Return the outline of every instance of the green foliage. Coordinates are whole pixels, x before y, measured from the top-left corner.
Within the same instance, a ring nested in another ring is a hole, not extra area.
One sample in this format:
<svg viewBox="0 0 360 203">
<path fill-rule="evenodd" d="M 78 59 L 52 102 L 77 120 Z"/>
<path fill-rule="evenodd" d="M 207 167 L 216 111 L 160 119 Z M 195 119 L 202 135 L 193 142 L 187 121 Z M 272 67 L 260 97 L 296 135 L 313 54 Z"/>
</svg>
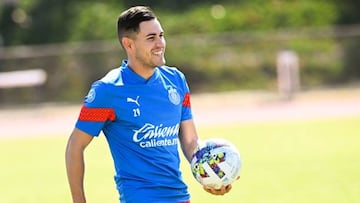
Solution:
<svg viewBox="0 0 360 203">
<path fill-rule="evenodd" d="M 72 32 L 68 36 L 67 40 L 72 41 L 83 41 L 105 39 L 117 39 L 116 26 L 116 20 L 119 14 L 119 10 L 123 9 L 118 7 L 115 10 L 113 4 L 108 4 L 101 2 L 85 2 L 87 1 L 76 4 L 74 10 L 74 12 L 78 14 L 69 23 L 72 28 Z"/>
<path fill-rule="evenodd" d="M 341 0 L 343 1 L 332 0 L 331 3 L 333 3 L 336 7 L 338 11 L 339 15 L 338 19 L 337 20 L 337 24 L 355 24 L 359 23 L 360 19 L 360 13 L 358 12 L 358 8 L 360 8 L 360 1 L 356 0 Z"/>
<path fill-rule="evenodd" d="M 257 30 L 267 30 L 290 27 L 304 27 L 330 25 L 335 21 L 337 16 L 336 9 L 332 4 L 320 1 L 267 1 L 263 2 L 255 1 L 256 2 L 249 1 L 245 3 L 231 4 L 225 4 L 222 6 L 224 14 L 220 17 L 214 14 L 214 5 L 201 5 L 194 7 L 185 13 L 176 13 L 171 15 L 165 14 L 166 18 L 161 19 L 166 29 L 167 33 L 174 34 L 201 33 L 218 32 L 224 32 L 240 30 L 242 31 Z"/>
<path fill-rule="evenodd" d="M 138 3 L 153 6 L 157 14 L 160 18 L 169 35 L 179 34 L 196 33 L 222 32 L 238 30 L 244 31 L 251 30 L 265 30 L 289 27 L 318 26 L 329 25 L 335 22 L 337 15 L 336 7 L 331 3 L 320 1 L 248 1 L 235 3 L 231 1 L 223 1 L 223 5 L 214 3 L 213 1 L 200 1 L 194 4 L 184 0 L 180 1 L 170 2 L 174 7 L 169 7 L 169 2 L 157 1 L 149 3 L 138 1 Z M 28 44 L 37 44 L 59 42 L 90 40 L 99 40 L 116 38 L 115 28 L 117 15 L 126 7 L 137 3 L 132 1 L 124 1 L 125 7 L 122 2 L 114 1 L 102 2 L 94 1 L 74 1 L 68 0 L 60 1 L 52 0 L 40 1 L 26 0 L 14 6 L 3 6 L 2 13 L 3 15 L 0 21 L 3 31 L 5 45 Z M 25 16 L 25 20 L 18 22 L 14 22 L 13 15 L 16 10 L 22 11 Z"/>
<path fill-rule="evenodd" d="M 116 21 L 119 14 L 126 7 L 137 4 L 150 5 L 159 17 L 164 28 L 168 44 L 166 55 L 168 65 L 176 66 L 185 72 L 193 91 L 219 91 L 237 89 L 276 89 L 276 55 L 279 50 L 289 49 L 298 53 L 300 58 L 301 85 L 306 88 L 360 79 L 358 51 L 359 47 L 358 38 L 341 40 L 309 32 L 306 28 L 328 27 L 338 23 L 359 23 L 358 12 L 350 5 L 357 5 L 357 1 L 347 0 L 345 5 L 336 1 L 321 1 L 305 0 L 301 1 L 253 0 L 240 1 L 230 0 L 223 1 L 207 0 L 192 2 L 187 0 L 167 1 L 118 1 L 114 0 L 108 1 L 83 0 L 77 1 L 66 0 L 62 1 L 50 0 L 23 0 L 14 5 L 1 7 L 0 30 L 5 46 L 28 44 L 43 44 L 61 42 L 95 41 L 106 40 L 113 41 L 117 46 Z M 44 101 L 55 99 L 59 101 L 77 101 L 85 94 L 90 83 L 100 77 L 108 70 L 117 66 L 124 55 L 119 45 L 119 50 L 100 51 L 96 53 L 84 53 L 34 58 L 14 59 L 0 59 L 0 70 L 32 68 L 45 68 L 49 76 L 49 80 L 44 89 L 46 93 Z M 18 89 L 6 90 L 5 94 L 13 92 L 16 96 L 20 95 Z M 21 17 L 19 21 L 14 22 L 14 12 Z M 26 101 L 29 93 L 24 93 L 24 98 L 16 101 Z M 4 97 L 0 100 L 5 100 L 12 97 Z"/>
</svg>

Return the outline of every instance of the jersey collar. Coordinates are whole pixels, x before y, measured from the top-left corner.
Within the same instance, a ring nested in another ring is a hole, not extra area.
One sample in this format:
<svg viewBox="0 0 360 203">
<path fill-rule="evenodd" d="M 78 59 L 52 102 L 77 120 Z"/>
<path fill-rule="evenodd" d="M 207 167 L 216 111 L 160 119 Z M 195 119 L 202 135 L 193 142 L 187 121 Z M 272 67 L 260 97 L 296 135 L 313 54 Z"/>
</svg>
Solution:
<svg viewBox="0 0 360 203">
<path fill-rule="evenodd" d="M 133 85 L 147 85 L 156 82 L 159 77 L 159 72 L 158 67 L 155 68 L 154 73 L 149 79 L 146 79 L 142 77 L 132 70 L 128 65 L 128 64 L 127 60 L 123 60 L 121 65 L 123 77 L 122 76 L 124 83 L 125 83 Z"/>
</svg>

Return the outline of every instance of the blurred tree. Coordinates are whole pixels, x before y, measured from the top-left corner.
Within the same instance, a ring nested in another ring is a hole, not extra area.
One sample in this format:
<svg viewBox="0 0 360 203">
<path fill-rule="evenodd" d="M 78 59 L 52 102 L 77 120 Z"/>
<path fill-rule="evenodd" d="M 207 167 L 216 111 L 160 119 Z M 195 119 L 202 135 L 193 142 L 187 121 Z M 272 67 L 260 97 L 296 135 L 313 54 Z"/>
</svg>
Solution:
<svg viewBox="0 0 360 203">
<path fill-rule="evenodd" d="M 42 0 L 37 2 L 37 3 L 31 11 L 30 14 L 32 17 L 32 24 L 28 31 L 28 35 L 24 39 L 24 44 L 40 44 L 66 41 L 67 36 L 71 30 L 69 23 L 74 18 L 75 14 L 73 11 L 72 6 L 74 6 L 74 1 L 70 0 L 64 0 L 60 1 L 56 0 Z"/>
<path fill-rule="evenodd" d="M 2 11 L 0 17 L 0 35 L 1 43 L 0 45 L 4 45 L 5 46 L 12 43 L 11 42 L 10 40 L 14 40 L 15 39 L 14 35 L 15 29 L 16 31 L 17 26 L 16 22 L 12 19 L 12 16 L 14 12 L 17 7 L 17 1 L 4 1 L 2 7 Z"/>
<path fill-rule="evenodd" d="M 165 9 L 180 12 L 189 8 L 195 5 L 206 4 L 216 4 L 233 3 L 237 3 L 240 1 L 236 0 L 196 0 L 198 1 L 190 0 L 174 0 L 170 1 L 156 0 L 152 0 L 151 2 L 147 0 L 124 0 L 124 7 L 128 7 L 136 5 L 144 5 L 154 7 L 161 9 Z M 250 0 L 243 0 L 244 2 Z"/>
<path fill-rule="evenodd" d="M 95 25 L 100 26 L 105 25 L 106 17 L 113 19 L 113 16 L 105 16 L 100 14 L 112 13 L 110 12 L 117 9 L 111 9 L 112 4 L 122 4 L 115 0 L 106 2 L 107 8 L 105 9 L 98 5 L 105 4 L 94 0 L 77 0 L 79 1 L 65 0 L 60 1 L 56 0 L 27 0 L 23 1 L 13 0 L 5 0 L 1 8 L 0 15 L 0 35 L 2 35 L 4 46 L 8 46 L 24 44 L 42 44 L 64 42 L 74 40 L 82 40 L 103 39 L 104 37 L 100 35 L 98 30 L 103 30 L 103 28 L 98 29 L 94 29 Z M 105 34 L 109 29 L 103 31 Z M 98 18 L 103 18 L 100 22 Z"/>
<path fill-rule="evenodd" d="M 360 6 L 360 1 L 358 0 L 345 0 L 339 1 L 335 0 L 332 2 L 337 5 L 339 13 L 339 16 L 337 22 L 339 24 L 356 24 L 360 23 L 360 14 L 359 10 Z"/>
<path fill-rule="evenodd" d="M 280 1 L 248 0 L 239 1 L 235 0 L 200 0 L 196 1 L 186 0 L 163 1 L 159 0 L 148 1 L 144 0 L 109 0 L 105 1 L 83 0 L 74 1 L 70 0 L 2 0 L 8 2 L 18 2 L 17 6 L 2 6 L 0 24 L 5 46 L 21 44 L 41 44 L 59 42 L 90 40 L 97 40 L 115 38 L 114 27 L 114 20 L 123 8 L 135 5 L 148 5 L 154 8 L 159 16 L 163 16 L 162 21 L 167 27 L 167 33 L 184 34 L 182 33 L 219 32 L 234 30 L 247 30 L 270 29 L 278 27 L 317 26 L 328 25 L 333 15 L 332 2 L 295 1 L 284 2 Z M 220 4 L 225 5 L 226 13 L 221 19 L 214 20 L 210 13 L 211 5 Z M 357 15 L 356 7 L 346 7 L 341 3 L 343 10 L 349 9 Z M 32 5 L 23 9 L 24 1 Z M 18 16 L 18 23 L 13 20 L 14 16 Z M 355 0 L 345 0 L 349 2 L 358 2 Z"/>
<path fill-rule="evenodd" d="M 347 81 L 352 80 L 360 79 L 360 36 L 351 39 L 347 39 L 343 44 L 345 52 L 344 57 L 343 79 Z M 337 20 L 337 24 L 343 25 L 352 24 L 360 24 L 360 14 L 359 10 L 360 6 L 360 0 L 344 0 L 340 1 L 334 0 L 334 2 L 337 6 L 339 11 L 339 16 Z"/>
</svg>

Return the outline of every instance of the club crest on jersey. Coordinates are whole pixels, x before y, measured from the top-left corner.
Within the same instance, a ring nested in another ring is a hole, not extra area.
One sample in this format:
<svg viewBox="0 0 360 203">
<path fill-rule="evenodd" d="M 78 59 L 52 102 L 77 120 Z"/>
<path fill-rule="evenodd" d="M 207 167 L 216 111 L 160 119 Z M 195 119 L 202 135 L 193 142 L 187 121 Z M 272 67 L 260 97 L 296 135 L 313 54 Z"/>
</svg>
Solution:
<svg viewBox="0 0 360 203">
<path fill-rule="evenodd" d="M 85 99 L 85 102 L 89 103 L 93 102 L 96 96 L 96 92 L 95 89 L 91 89 L 87 95 Z"/>
<path fill-rule="evenodd" d="M 172 87 L 171 86 L 168 90 L 168 97 L 171 102 L 175 105 L 181 104 L 180 103 L 180 96 L 176 89 Z"/>
</svg>

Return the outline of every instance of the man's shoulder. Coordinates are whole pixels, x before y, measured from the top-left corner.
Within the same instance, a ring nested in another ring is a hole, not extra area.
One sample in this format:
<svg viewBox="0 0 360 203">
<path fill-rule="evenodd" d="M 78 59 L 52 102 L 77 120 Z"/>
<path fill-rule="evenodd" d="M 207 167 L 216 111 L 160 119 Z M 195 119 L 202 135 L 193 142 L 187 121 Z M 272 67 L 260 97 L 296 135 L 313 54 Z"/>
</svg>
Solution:
<svg viewBox="0 0 360 203">
<path fill-rule="evenodd" d="M 166 71 L 172 71 L 175 72 L 180 70 L 177 68 L 178 67 L 164 65 L 162 66 L 157 67 L 161 70 Z"/>
<path fill-rule="evenodd" d="M 179 76 L 181 76 L 182 78 L 183 73 L 176 67 L 165 66 L 162 66 L 158 67 L 158 68 L 161 73 L 168 75 Z"/>
<path fill-rule="evenodd" d="M 102 78 L 98 81 L 104 84 L 107 84 L 117 86 L 121 86 L 123 85 L 123 81 L 121 71 L 122 73 L 122 69 L 123 68 L 119 67 L 111 70 Z"/>
</svg>

